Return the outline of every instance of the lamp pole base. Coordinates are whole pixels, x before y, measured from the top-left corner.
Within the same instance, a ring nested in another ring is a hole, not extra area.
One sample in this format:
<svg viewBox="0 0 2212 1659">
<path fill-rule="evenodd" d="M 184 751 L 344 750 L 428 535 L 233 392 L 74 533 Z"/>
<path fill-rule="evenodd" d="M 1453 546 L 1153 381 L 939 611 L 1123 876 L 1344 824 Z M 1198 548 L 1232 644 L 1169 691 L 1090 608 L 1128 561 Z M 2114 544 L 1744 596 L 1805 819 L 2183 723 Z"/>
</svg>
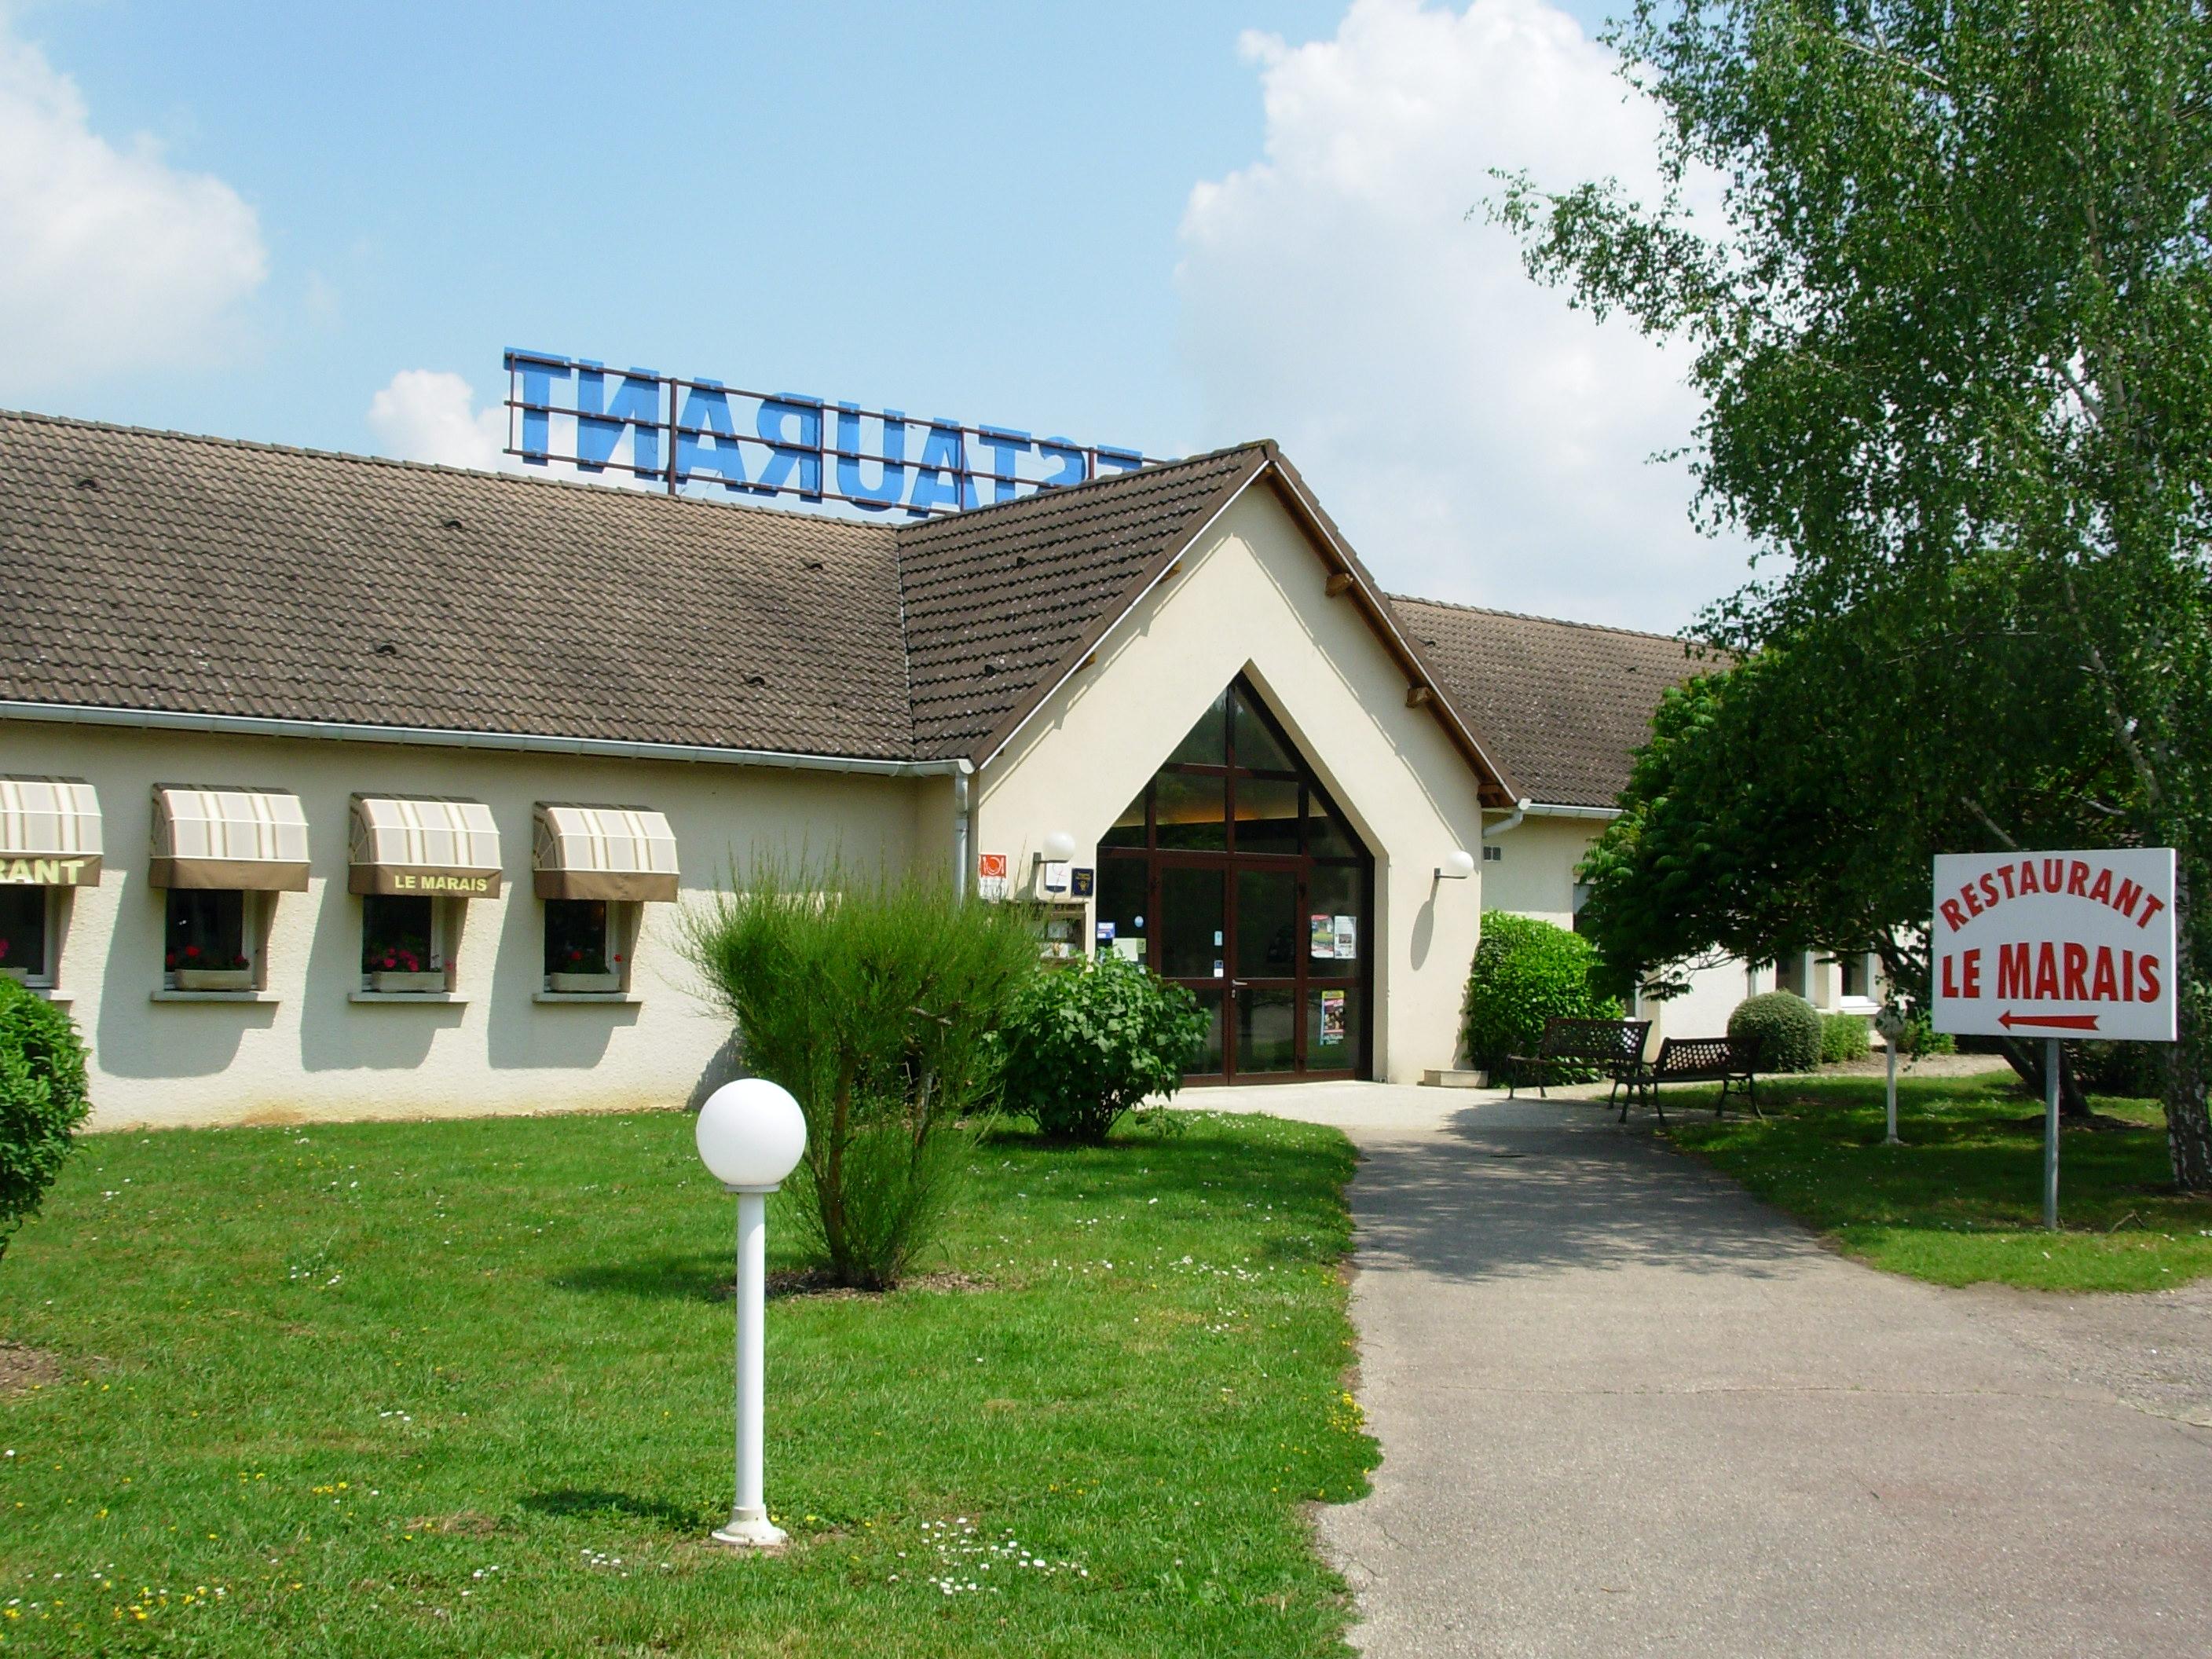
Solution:
<svg viewBox="0 0 2212 1659">
<path fill-rule="evenodd" d="M 734 1512 L 729 1522 L 711 1534 L 712 1541 L 735 1548 L 776 1549 L 786 1544 L 787 1534 L 770 1522 L 763 1510 L 749 1510 L 741 1509 Z"/>
</svg>

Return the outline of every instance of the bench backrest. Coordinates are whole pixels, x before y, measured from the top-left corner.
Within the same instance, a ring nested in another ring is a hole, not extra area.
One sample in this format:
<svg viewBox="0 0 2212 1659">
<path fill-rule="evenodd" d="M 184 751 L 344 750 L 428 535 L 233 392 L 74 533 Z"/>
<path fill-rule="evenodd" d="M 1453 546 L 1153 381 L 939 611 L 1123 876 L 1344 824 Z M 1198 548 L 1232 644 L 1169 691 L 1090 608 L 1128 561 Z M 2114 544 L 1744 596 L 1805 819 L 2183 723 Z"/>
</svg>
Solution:
<svg viewBox="0 0 2212 1659">
<path fill-rule="evenodd" d="M 1653 1068 L 1656 1074 L 1663 1079 L 1669 1073 L 1718 1074 L 1723 1072 L 1748 1073 L 1752 1068 L 1753 1048 L 1748 1039 L 1728 1036 L 1698 1038 L 1664 1038 Z"/>
<path fill-rule="evenodd" d="M 1545 1058 L 1586 1060 L 1607 1063 L 1633 1061 L 1641 1058 L 1650 1024 L 1649 1020 L 1619 1020 L 1553 1017 L 1547 1021 L 1540 1052 Z"/>
</svg>

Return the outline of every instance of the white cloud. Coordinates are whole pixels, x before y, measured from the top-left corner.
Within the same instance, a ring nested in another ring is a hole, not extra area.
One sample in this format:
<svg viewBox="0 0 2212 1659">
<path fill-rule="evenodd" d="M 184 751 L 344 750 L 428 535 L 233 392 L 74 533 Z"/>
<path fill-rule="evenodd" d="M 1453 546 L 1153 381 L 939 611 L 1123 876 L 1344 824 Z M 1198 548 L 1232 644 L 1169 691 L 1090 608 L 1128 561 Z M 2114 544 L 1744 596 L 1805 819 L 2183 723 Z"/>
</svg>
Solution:
<svg viewBox="0 0 2212 1659">
<path fill-rule="evenodd" d="M 496 404 L 480 410 L 474 407 L 474 392 L 467 381 L 455 373 L 422 369 L 399 370 L 371 399 L 367 418 L 381 452 L 398 459 L 483 470 L 520 469 L 516 462 L 502 453 L 507 437 L 506 410 Z"/>
<path fill-rule="evenodd" d="M 1243 46 L 1261 70 L 1267 122 L 1264 160 L 1192 191 L 1181 232 L 1184 349 L 1202 388 L 1208 441 L 1275 435 L 1381 580 L 1399 591 L 1667 631 L 1745 579 L 1745 545 L 1700 538 L 1686 520 L 1692 484 L 1680 464 L 1650 465 L 1647 457 L 1684 442 L 1699 411 L 1680 354 L 1649 343 L 1620 320 L 1600 326 L 1525 276 L 1513 240 L 1466 211 L 1497 189 L 1489 169 L 1525 167 L 1548 187 L 1612 176 L 1652 200 L 1658 117 L 1613 74 L 1613 55 L 1542 0 L 1480 0 L 1462 15 L 1401 0 L 1356 0 L 1334 39 L 1292 49 L 1275 37 L 1249 33 Z"/>
<path fill-rule="evenodd" d="M 120 149 L 91 131 L 87 107 L 73 81 L 54 70 L 39 50 L 15 38 L 0 9 L 0 393 L 12 398 L 117 371 L 204 362 L 221 354 L 236 306 L 261 286 L 268 262 L 255 211 L 223 180 L 171 167 L 150 137 L 141 135 Z"/>
</svg>

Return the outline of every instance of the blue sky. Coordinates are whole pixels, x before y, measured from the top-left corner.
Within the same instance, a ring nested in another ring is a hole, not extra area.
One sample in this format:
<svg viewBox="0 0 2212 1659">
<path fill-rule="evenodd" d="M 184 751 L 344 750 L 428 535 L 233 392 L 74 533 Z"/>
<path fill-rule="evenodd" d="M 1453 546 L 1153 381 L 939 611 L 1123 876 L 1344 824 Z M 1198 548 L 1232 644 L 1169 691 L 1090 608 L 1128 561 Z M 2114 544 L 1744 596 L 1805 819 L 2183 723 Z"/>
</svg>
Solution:
<svg viewBox="0 0 2212 1659">
<path fill-rule="evenodd" d="M 212 6 L 57 1 L 6 10 L 0 143 L 18 118 L 88 178 L 72 200 L 117 192 L 110 270 L 71 278 L 67 259 L 95 258 L 62 238 L 55 295 L 0 294 L 27 349 L 0 370 L 0 401 L 70 414 L 301 444 L 461 460 L 418 408 L 371 418 L 372 401 L 404 370 L 461 377 L 477 411 L 502 391 L 499 352 L 510 343 L 1176 453 L 1249 436 L 1280 436 L 1386 580 L 1449 597 L 1669 628 L 1735 580 L 1683 540 L 1680 476 L 1658 489 L 1642 456 L 1685 435 L 1692 411 L 1644 343 L 1599 335 L 1520 276 L 1498 232 L 1460 220 L 1494 164 L 1582 175 L 1613 160 L 1576 134 L 1620 121 L 1600 52 L 1542 0 L 1480 0 L 1473 12 L 1402 0 L 1202 0 L 1091 6 Z M 1627 532 L 1652 535 L 1695 569 L 1622 587 Z M 1610 520 L 1592 515 L 1580 475 L 1620 479 Z M 1534 422 L 1556 435 L 1542 458 L 1504 454 Z M 1537 580 L 1528 556 L 1547 550 L 1571 562 Z M 1433 171 L 1449 178 L 1419 201 L 1403 199 Z M 1640 387 L 1619 419 L 1622 374 Z M 1605 8 L 1565 8 L 1588 27 Z"/>
</svg>

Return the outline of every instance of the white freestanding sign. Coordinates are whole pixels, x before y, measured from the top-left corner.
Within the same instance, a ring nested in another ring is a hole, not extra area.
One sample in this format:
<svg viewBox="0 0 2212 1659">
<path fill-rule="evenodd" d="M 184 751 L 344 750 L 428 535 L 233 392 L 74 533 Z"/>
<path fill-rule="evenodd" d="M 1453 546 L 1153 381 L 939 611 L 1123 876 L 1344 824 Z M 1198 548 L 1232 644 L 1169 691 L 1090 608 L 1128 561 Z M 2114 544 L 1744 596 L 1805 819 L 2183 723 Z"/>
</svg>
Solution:
<svg viewBox="0 0 2212 1659">
<path fill-rule="evenodd" d="M 1934 912 L 1930 933 L 1934 1029 L 1945 1033 L 2045 1038 L 2045 1131 L 2043 1219 L 2047 1229 L 2058 1226 L 2060 1042 L 2065 1038 L 2172 1042 L 2176 1019 L 2172 966 L 2175 857 L 2170 848 L 1938 855 L 1934 860 Z"/>
<path fill-rule="evenodd" d="M 1934 913 L 1931 939 L 1934 1029 L 1964 1035 L 2171 1042 L 2174 1039 L 2173 939 L 2174 853 L 2166 848 L 2087 851 L 1937 855 L 1934 861 Z"/>
</svg>

